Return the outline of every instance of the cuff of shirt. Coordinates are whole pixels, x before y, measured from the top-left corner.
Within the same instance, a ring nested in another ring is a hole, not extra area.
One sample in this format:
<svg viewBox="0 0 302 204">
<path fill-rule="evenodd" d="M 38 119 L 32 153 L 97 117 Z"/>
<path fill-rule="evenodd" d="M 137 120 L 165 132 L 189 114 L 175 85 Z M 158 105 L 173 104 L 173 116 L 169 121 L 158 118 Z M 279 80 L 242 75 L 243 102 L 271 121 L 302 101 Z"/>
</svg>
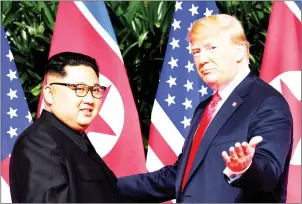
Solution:
<svg viewBox="0 0 302 204">
<path fill-rule="evenodd" d="M 226 176 L 227 180 L 229 184 L 238 179 L 242 176 L 242 174 L 246 172 L 249 168 L 251 166 L 252 162 L 251 162 L 247 168 L 239 172 L 235 172 L 231 170 L 227 167 L 225 168 L 223 172 Z"/>
</svg>

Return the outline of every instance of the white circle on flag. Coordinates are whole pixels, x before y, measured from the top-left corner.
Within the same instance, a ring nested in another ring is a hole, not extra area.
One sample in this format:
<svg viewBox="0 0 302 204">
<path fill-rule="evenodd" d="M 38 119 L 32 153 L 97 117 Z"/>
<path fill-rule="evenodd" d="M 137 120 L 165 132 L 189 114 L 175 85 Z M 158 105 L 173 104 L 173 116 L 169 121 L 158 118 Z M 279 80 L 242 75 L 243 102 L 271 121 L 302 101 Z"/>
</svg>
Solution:
<svg viewBox="0 0 302 204">
<path fill-rule="evenodd" d="M 110 135 L 98 132 L 88 132 L 88 136 L 90 140 L 93 144 L 98 154 L 102 157 L 106 156 L 112 149 L 115 145 L 119 138 L 123 129 L 124 123 L 124 107 L 122 98 L 118 90 L 114 84 L 106 77 L 100 74 L 99 79 L 101 85 L 108 87 L 110 86 L 110 91 L 107 93 L 106 100 L 103 101 L 102 107 L 99 113 L 100 116 L 111 128 L 115 135 Z"/>
</svg>

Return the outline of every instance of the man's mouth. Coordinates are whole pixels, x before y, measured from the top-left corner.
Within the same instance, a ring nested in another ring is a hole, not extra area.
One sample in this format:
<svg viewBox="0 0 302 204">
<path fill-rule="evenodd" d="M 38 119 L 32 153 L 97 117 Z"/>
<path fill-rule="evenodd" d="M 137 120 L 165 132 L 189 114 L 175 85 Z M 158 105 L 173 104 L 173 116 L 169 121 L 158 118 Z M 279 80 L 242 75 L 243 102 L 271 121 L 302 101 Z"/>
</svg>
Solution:
<svg viewBox="0 0 302 204">
<path fill-rule="evenodd" d="M 199 70 L 202 75 L 203 73 L 203 75 L 211 73 L 213 70 L 212 68 L 208 68 L 206 69 L 201 69 Z"/>
<path fill-rule="evenodd" d="M 81 111 L 85 113 L 89 113 L 93 111 L 94 110 L 90 108 L 88 109 L 81 109 Z"/>
</svg>

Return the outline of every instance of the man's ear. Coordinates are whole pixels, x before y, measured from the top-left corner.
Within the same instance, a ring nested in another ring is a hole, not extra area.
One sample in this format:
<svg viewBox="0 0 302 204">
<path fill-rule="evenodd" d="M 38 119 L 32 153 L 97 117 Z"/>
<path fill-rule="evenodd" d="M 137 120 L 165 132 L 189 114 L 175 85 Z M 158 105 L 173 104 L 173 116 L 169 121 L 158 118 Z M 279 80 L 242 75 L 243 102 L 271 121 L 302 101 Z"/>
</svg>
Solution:
<svg viewBox="0 0 302 204">
<path fill-rule="evenodd" d="M 44 101 L 49 105 L 51 105 L 53 101 L 53 90 L 50 85 L 45 85 L 43 88 L 43 93 Z"/>
<path fill-rule="evenodd" d="M 243 60 L 246 56 L 246 46 L 243 44 L 239 44 L 237 45 L 236 46 L 236 58 L 237 62 L 239 62 Z"/>
</svg>

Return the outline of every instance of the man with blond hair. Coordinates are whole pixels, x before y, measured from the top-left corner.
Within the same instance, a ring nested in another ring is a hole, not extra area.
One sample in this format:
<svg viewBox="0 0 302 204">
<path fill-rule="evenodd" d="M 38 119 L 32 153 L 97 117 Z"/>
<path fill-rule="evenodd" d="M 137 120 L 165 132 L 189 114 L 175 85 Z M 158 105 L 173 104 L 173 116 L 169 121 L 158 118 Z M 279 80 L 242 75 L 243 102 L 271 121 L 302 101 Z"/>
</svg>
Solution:
<svg viewBox="0 0 302 204">
<path fill-rule="evenodd" d="M 281 94 L 272 87 L 254 75 L 249 68 L 249 44 L 245 36 L 242 25 L 235 17 L 223 14 L 202 18 L 193 23 L 192 28 L 188 36 L 194 61 L 199 75 L 214 91 L 213 96 L 199 104 L 196 109 L 191 124 L 191 128 L 184 144 L 182 151 L 174 165 L 166 166 L 155 172 L 119 178 L 118 185 L 120 194 L 127 202 L 160 202 L 176 198 L 176 202 L 207 202 L 222 202 L 226 203 L 235 202 L 285 202 L 287 193 L 286 189 L 287 185 L 288 172 L 293 140 L 292 136 L 293 122 L 288 104 Z"/>
</svg>

